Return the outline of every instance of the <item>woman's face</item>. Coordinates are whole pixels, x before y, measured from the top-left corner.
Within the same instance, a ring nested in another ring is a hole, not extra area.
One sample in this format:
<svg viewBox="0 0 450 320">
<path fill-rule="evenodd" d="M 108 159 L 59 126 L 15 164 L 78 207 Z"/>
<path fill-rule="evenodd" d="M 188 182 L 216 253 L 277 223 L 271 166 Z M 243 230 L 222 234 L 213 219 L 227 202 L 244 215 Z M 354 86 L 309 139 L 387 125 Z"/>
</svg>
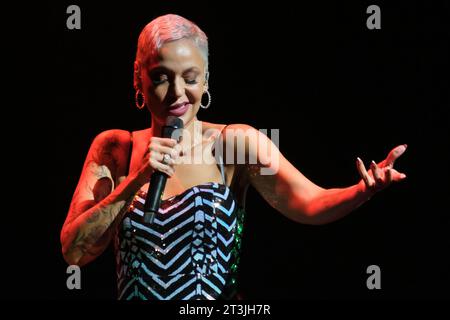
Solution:
<svg viewBox="0 0 450 320">
<path fill-rule="evenodd" d="M 202 96 L 207 87 L 205 79 L 205 64 L 199 49 L 191 39 L 181 39 L 164 44 L 160 49 L 158 57 L 154 63 L 141 70 L 142 91 L 146 97 L 146 101 L 153 118 L 161 124 L 165 123 L 165 119 L 170 115 L 180 117 L 186 125 L 195 118 L 200 106 Z"/>
</svg>

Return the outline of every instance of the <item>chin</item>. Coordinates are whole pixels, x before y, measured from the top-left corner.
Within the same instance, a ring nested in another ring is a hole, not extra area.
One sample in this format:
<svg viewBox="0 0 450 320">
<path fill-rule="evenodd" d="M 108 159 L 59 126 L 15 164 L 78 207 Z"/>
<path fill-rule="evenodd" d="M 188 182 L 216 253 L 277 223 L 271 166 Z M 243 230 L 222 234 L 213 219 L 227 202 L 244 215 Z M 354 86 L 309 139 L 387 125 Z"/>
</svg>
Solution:
<svg viewBox="0 0 450 320">
<path fill-rule="evenodd" d="M 178 118 L 181 118 L 183 120 L 184 124 L 186 124 L 190 122 L 196 118 L 198 109 L 196 111 L 194 108 L 190 108 L 188 111 Z"/>
</svg>

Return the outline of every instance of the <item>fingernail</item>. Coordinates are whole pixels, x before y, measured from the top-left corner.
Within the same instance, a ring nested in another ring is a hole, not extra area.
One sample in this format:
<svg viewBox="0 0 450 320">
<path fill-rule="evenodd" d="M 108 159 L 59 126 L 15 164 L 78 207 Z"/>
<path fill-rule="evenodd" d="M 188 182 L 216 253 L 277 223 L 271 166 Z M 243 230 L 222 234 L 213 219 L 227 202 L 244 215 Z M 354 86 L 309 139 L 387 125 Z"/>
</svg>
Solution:
<svg viewBox="0 0 450 320">
<path fill-rule="evenodd" d="M 362 162 L 362 160 L 358 157 L 357 156 L 357 161 Z"/>
<path fill-rule="evenodd" d="M 405 174 L 401 174 L 400 177 L 401 178 L 403 179 L 407 177 L 406 176 Z"/>
<path fill-rule="evenodd" d="M 407 144 L 404 144 L 404 147 L 407 148 Z"/>
</svg>

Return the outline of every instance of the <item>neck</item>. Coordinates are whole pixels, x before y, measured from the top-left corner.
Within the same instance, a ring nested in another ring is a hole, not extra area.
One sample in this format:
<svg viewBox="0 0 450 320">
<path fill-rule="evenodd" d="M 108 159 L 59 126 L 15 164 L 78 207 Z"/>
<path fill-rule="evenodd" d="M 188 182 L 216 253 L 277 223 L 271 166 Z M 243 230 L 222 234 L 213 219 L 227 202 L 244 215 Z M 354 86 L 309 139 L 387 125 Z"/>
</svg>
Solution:
<svg viewBox="0 0 450 320">
<path fill-rule="evenodd" d="M 202 122 L 197 119 L 195 116 L 192 120 L 184 124 L 183 132 L 182 134 L 183 138 L 180 144 L 183 149 L 189 148 L 202 141 Z M 164 126 L 164 123 L 160 123 L 156 121 L 155 122 L 152 117 L 151 130 L 151 136 L 160 136 L 162 131 L 162 127 Z"/>
</svg>

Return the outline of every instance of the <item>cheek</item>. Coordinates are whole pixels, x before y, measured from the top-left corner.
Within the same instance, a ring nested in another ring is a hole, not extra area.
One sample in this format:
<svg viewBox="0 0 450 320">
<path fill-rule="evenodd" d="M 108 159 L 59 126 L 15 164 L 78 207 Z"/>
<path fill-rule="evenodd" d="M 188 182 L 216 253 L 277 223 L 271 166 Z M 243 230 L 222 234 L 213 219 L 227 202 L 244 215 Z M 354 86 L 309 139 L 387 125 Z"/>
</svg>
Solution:
<svg viewBox="0 0 450 320">
<path fill-rule="evenodd" d="M 195 104 L 199 104 L 201 100 L 203 93 L 203 87 L 199 85 L 195 87 L 187 89 L 186 92 L 187 97 L 188 95 L 189 100 L 193 101 Z"/>
<path fill-rule="evenodd" d="M 168 89 L 164 84 L 157 86 L 153 86 L 151 79 L 146 75 L 144 75 L 142 81 L 143 90 L 144 90 L 147 97 L 149 103 L 162 102 L 167 93 L 167 89 Z"/>
<path fill-rule="evenodd" d="M 164 97 L 166 96 L 168 91 L 168 87 L 169 87 L 167 83 L 165 83 L 155 86 L 149 86 L 149 91 L 153 93 L 154 96 L 159 97 Z"/>
<path fill-rule="evenodd" d="M 162 85 L 155 87 L 150 86 L 147 91 L 150 101 L 151 102 L 155 103 L 156 102 L 162 103 L 167 95 L 167 90 L 166 86 Z"/>
</svg>

